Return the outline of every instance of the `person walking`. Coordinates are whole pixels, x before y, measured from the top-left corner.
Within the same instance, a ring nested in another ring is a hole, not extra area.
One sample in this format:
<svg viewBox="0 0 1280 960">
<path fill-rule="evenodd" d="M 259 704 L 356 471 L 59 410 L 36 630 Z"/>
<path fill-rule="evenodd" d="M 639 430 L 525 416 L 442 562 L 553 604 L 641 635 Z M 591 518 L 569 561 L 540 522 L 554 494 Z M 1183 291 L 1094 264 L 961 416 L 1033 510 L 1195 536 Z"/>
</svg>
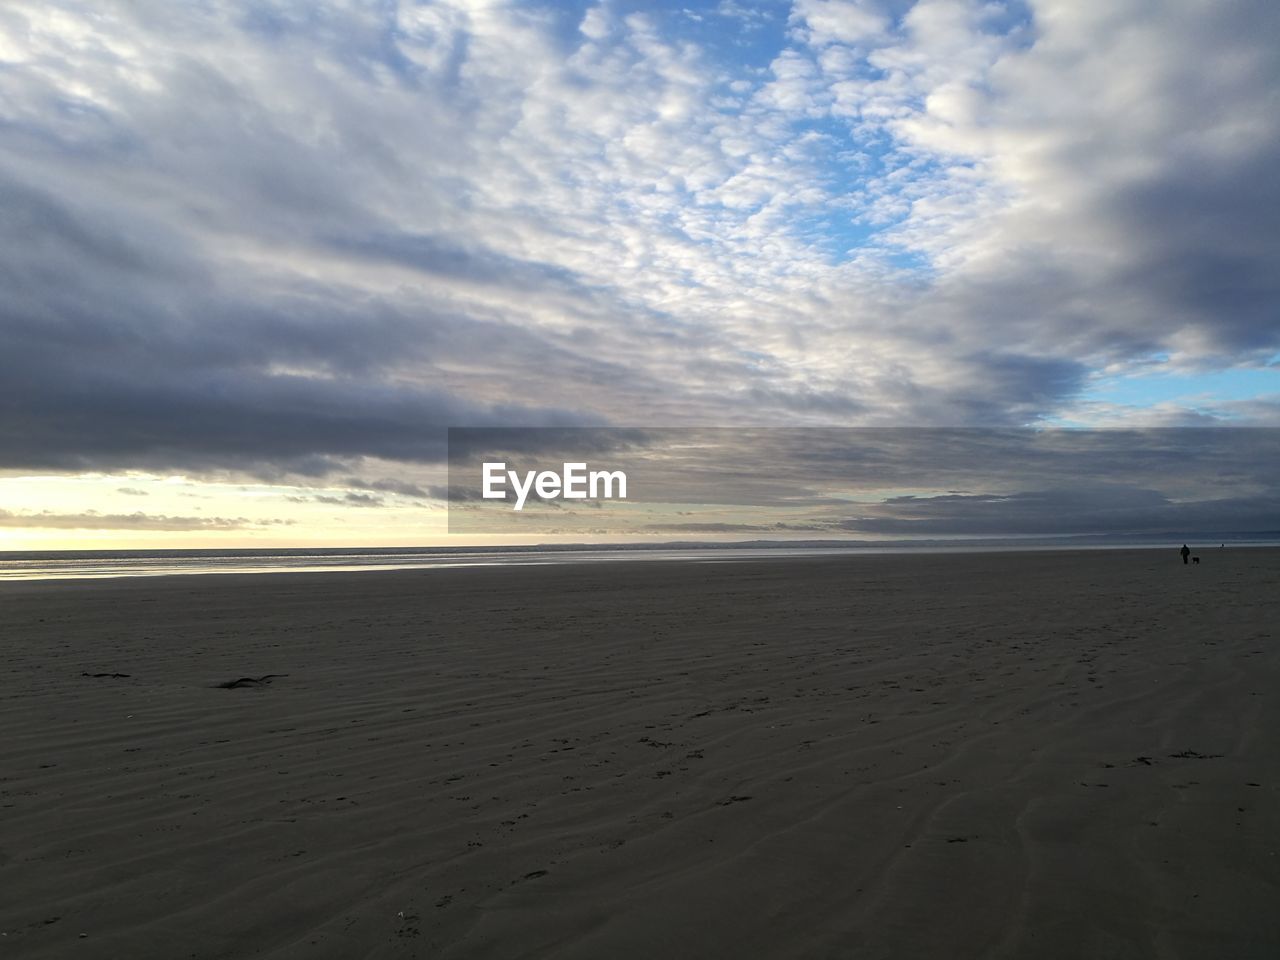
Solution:
<svg viewBox="0 0 1280 960">
<path fill-rule="evenodd" d="M 1179 552 L 1182 558 L 1182 561 L 1184 565 L 1188 564 L 1188 559 L 1191 552 L 1188 546 L 1184 543 Z"/>
</svg>

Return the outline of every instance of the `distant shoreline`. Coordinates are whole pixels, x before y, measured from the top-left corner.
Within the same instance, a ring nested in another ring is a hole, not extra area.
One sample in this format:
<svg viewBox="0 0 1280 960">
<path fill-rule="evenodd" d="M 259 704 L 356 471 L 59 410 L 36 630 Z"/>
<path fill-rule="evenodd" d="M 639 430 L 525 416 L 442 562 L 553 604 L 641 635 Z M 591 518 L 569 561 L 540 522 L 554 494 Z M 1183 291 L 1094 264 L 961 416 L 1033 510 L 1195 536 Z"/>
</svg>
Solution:
<svg viewBox="0 0 1280 960">
<path fill-rule="evenodd" d="M 0 554 L 0 582 L 60 580 L 75 581 L 176 576 L 335 573 L 367 573 L 471 567 L 506 567 L 637 562 L 706 563 L 902 555 L 940 555 L 1174 550 L 1184 539 L 1171 538 L 1157 542 L 1098 542 L 968 541 L 871 544 L 864 542 L 837 545 L 833 542 L 789 544 L 784 542 L 587 545 L 561 545 L 504 547 L 370 548 L 114 551 L 49 551 Z M 1280 548 L 1280 540 L 1229 541 L 1216 543 L 1188 540 L 1198 552 L 1216 551 L 1222 547 Z"/>
</svg>

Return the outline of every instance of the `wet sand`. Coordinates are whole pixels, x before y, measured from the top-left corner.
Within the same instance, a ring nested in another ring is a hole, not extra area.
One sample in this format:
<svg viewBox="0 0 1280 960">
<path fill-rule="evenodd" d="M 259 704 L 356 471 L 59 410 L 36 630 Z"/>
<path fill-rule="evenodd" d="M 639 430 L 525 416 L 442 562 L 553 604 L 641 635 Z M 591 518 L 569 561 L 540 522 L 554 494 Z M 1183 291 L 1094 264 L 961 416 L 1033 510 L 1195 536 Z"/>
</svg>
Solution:
<svg viewBox="0 0 1280 960">
<path fill-rule="evenodd" d="M 1199 566 L 1182 566 L 1173 551 L 895 556 L 692 564 L 630 562 L 577 566 L 0 584 L 0 891 L 0 956 L 17 958 L 416 957 L 446 958 L 877 957 L 1277 958 L 1280 946 L 1280 550 L 1209 550 Z"/>
</svg>

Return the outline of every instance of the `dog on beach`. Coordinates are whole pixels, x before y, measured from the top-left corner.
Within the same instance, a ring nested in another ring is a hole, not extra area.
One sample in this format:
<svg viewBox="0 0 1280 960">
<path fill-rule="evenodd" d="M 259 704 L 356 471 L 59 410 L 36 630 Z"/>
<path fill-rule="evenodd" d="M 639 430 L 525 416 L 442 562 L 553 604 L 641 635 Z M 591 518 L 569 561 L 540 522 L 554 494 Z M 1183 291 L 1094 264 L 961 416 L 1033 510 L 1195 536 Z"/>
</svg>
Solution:
<svg viewBox="0 0 1280 960">
<path fill-rule="evenodd" d="M 1199 564 L 1201 559 L 1197 556 L 1192 556 L 1191 560 L 1193 564 Z"/>
</svg>

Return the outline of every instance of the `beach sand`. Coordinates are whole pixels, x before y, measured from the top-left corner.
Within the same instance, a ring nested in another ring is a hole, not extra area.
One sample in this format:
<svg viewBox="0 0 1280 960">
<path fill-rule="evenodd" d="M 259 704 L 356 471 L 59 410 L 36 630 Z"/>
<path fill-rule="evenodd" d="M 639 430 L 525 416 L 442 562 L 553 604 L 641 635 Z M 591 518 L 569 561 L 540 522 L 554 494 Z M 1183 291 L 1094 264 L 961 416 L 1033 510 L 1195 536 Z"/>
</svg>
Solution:
<svg viewBox="0 0 1280 960">
<path fill-rule="evenodd" d="M 228 576 L 1 584 L 0 958 L 410 957 L 463 958 L 904 957 L 1277 958 L 1280 942 L 1280 551 L 1202 549 L 1203 564 L 1184 567 L 1174 550 L 890 556 L 693 563 L 644 562 L 340 574 Z M 268 682 L 218 685 L 275 674 Z"/>
</svg>

